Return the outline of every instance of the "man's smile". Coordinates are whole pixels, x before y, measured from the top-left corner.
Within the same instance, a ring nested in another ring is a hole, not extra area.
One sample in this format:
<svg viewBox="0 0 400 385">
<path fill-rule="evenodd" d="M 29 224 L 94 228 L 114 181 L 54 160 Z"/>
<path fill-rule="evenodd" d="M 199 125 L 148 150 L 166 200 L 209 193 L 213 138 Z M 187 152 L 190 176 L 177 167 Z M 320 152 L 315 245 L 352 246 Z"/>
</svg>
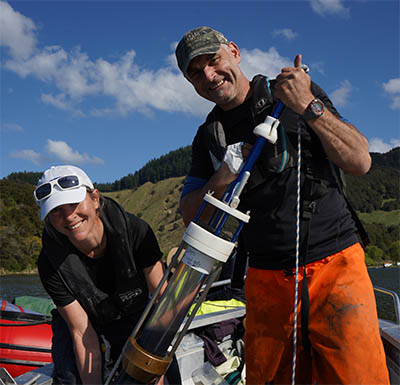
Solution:
<svg viewBox="0 0 400 385">
<path fill-rule="evenodd" d="M 223 83 L 224 85 L 225 80 L 223 79 L 221 79 L 218 83 L 211 86 L 210 89 L 210 90 L 214 90 L 221 86 Z"/>
</svg>

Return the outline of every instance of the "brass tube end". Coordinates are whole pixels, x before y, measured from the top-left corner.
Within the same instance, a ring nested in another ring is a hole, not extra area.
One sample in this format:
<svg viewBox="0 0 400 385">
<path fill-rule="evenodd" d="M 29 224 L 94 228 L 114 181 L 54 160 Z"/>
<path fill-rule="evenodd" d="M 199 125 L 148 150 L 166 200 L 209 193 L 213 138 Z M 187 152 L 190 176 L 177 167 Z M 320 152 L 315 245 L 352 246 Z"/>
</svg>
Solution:
<svg viewBox="0 0 400 385">
<path fill-rule="evenodd" d="M 146 351 L 138 345 L 136 339 L 129 337 L 129 342 L 125 347 L 123 354 L 122 363 L 124 369 L 129 376 L 144 383 L 148 383 L 159 377 L 165 373 L 172 360 L 172 357 L 163 358 L 152 354 Z"/>
</svg>

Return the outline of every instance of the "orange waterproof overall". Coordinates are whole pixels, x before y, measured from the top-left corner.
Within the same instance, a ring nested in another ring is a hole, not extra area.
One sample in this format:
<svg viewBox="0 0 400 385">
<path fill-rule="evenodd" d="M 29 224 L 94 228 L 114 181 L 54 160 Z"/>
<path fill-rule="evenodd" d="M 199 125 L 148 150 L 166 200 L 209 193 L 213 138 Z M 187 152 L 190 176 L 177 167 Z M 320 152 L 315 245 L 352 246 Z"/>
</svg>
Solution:
<svg viewBox="0 0 400 385">
<path fill-rule="evenodd" d="M 311 346 L 311 355 L 304 350 L 302 343 L 300 315 L 301 291 L 303 275 L 303 268 L 299 267 L 299 293 L 297 347 L 296 384 L 390 384 L 383 346 L 379 332 L 375 300 L 372 286 L 364 261 L 364 252 L 358 243 L 343 251 L 307 265 L 306 272 L 310 300 L 309 319 L 309 338 Z M 245 291 L 247 303 L 245 346 L 246 364 L 246 385 L 280 384 L 291 384 L 292 369 L 295 275 L 285 276 L 284 270 L 268 270 L 248 268 Z"/>
</svg>

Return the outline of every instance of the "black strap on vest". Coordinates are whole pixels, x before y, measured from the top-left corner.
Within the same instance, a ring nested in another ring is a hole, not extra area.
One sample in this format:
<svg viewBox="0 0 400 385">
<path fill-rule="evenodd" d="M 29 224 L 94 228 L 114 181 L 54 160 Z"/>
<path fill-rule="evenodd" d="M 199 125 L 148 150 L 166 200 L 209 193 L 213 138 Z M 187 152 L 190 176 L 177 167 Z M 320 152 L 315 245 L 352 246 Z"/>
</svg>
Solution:
<svg viewBox="0 0 400 385">
<path fill-rule="evenodd" d="M 244 282 L 244 278 L 246 271 L 248 257 L 248 253 L 245 250 L 244 243 L 242 239 L 241 239 L 239 234 L 239 241 L 236 249 L 236 253 L 233 270 L 231 278 L 231 287 L 237 289 L 243 289 Z"/>
<path fill-rule="evenodd" d="M 362 245 L 364 248 L 371 243 L 370 242 L 369 236 L 367 232 L 355 210 L 349 200 L 346 194 L 345 189 L 346 186 L 343 171 L 337 167 L 329 160 L 329 164 L 333 174 L 337 182 L 338 187 L 341 194 L 344 198 L 346 202 L 348 208 L 351 214 L 352 218 L 355 223 Z"/>
<path fill-rule="evenodd" d="M 300 229 L 300 233 L 302 240 L 299 251 L 301 264 L 303 268 L 304 275 L 303 276 L 301 296 L 301 306 L 300 311 L 301 315 L 302 337 L 303 346 L 305 350 L 309 350 L 311 346 L 309 338 L 308 328 L 309 320 L 309 312 L 310 304 L 309 295 L 306 272 L 306 268 L 311 224 L 312 217 L 317 208 L 317 200 L 325 194 L 327 188 L 323 181 L 314 177 L 310 173 L 310 169 L 306 167 L 305 180 L 303 185 Z"/>
<path fill-rule="evenodd" d="M 325 192 L 327 188 L 323 181 L 312 176 L 312 171 L 306 165 L 305 182 L 303 188 L 303 195 L 302 204 L 303 204 L 301 220 L 301 233 L 303 238 L 303 242 L 300 249 L 301 260 L 304 267 L 304 273 L 301 296 L 301 312 L 302 340 L 305 351 L 311 348 L 308 331 L 309 311 L 310 305 L 308 287 L 306 276 L 306 269 L 311 222 L 312 216 L 317 207 L 317 201 Z M 333 175 L 336 179 L 339 191 L 344 198 L 357 228 L 360 237 L 364 247 L 370 243 L 369 237 L 356 212 L 350 203 L 345 193 L 345 184 L 342 171 L 329 160 L 328 162 Z"/>
</svg>

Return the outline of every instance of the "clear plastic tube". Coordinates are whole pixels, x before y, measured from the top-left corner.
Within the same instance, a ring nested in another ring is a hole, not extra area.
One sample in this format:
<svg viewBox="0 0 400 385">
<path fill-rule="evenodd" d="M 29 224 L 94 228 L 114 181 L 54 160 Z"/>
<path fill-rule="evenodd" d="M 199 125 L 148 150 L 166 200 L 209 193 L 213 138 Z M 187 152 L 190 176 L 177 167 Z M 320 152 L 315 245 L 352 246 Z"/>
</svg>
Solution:
<svg viewBox="0 0 400 385">
<path fill-rule="evenodd" d="M 185 254 L 174 273 L 165 291 L 156 305 L 147 318 L 148 321 L 138 337 L 137 342 L 143 349 L 152 354 L 163 357 L 167 351 L 187 315 L 194 300 L 204 283 L 209 273 L 219 262 L 194 249 L 189 246 L 185 253 L 193 254 L 194 253 L 204 261 L 206 266 L 190 266 L 183 262 L 185 259 Z"/>
</svg>

